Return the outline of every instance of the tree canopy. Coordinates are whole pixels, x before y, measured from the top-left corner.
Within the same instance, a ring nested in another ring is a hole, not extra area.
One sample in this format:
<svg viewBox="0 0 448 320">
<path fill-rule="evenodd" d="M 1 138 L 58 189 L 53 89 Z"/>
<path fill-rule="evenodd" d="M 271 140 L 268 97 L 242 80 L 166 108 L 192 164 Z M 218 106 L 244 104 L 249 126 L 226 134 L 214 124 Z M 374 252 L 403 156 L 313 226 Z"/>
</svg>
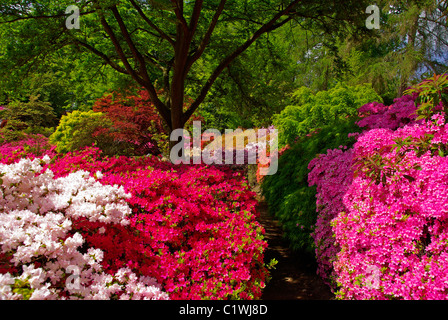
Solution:
<svg viewBox="0 0 448 320">
<path fill-rule="evenodd" d="M 158 111 L 170 129 L 181 128 L 204 100 L 219 76 L 227 69 L 230 75 L 239 65 L 229 66 L 261 37 L 286 25 L 301 25 L 321 30 L 330 36 L 336 37 L 343 32 L 358 33 L 366 32 L 364 28 L 366 1 L 347 0 L 343 1 L 279 0 L 252 1 L 246 0 L 185 1 L 171 0 L 119 0 L 39 1 L 26 0 L 18 1 L 3 1 L 0 7 L 2 30 L 2 56 L 0 66 L 3 71 L 13 66 L 30 68 L 58 52 L 63 52 L 67 59 L 77 62 L 81 58 L 94 68 L 106 67 L 132 78 L 134 82 L 148 91 Z M 66 22 L 68 15 L 65 11 L 69 5 L 75 4 L 80 10 L 80 29 L 67 29 Z M 186 92 L 194 99 L 187 109 L 183 108 Z"/>
</svg>

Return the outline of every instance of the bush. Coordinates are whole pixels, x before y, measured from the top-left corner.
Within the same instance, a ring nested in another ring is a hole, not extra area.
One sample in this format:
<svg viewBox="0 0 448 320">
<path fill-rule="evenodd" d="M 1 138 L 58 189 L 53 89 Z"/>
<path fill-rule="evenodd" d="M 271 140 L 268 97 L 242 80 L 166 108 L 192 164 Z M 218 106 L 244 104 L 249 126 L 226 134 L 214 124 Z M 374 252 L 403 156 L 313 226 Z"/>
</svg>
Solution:
<svg viewBox="0 0 448 320">
<path fill-rule="evenodd" d="M 168 131 L 165 127 L 162 119 L 159 115 L 146 90 L 141 90 L 134 94 L 129 94 L 126 96 L 120 93 L 111 93 L 106 95 L 97 101 L 93 107 L 93 111 L 98 112 L 102 112 L 110 121 L 111 125 L 103 128 L 95 134 L 99 135 L 106 135 L 112 137 L 114 141 L 122 146 L 123 151 L 116 154 L 127 155 L 131 155 L 158 154 L 162 152 L 168 154 L 169 142 Z"/>
<path fill-rule="evenodd" d="M 121 268 L 114 273 L 107 273 L 101 263 L 104 255 L 103 251 L 85 243 L 85 235 L 81 235 L 79 226 L 83 223 L 92 223 L 100 227 L 89 231 L 101 234 L 109 226 L 117 225 L 122 227 L 130 224 L 128 217 L 132 211 L 125 200 L 130 196 L 124 192 L 123 187 L 102 185 L 86 172 L 74 172 L 65 177 L 53 179 L 54 175 L 50 170 L 42 172 L 41 160 L 22 159 L 17 163 L 6 165 L 0 164 L 0 187 L 3 197 L 0 197 L 0 289 L 0 299 L 119 299 L 167 299 L 168 295 L 163 293 L 155 280 L 137 276 L 127 267 Z M 51 159 L 47 156 L 42 159 L 47 162 Z"/>
<path fill-rule="evenodd" d="M 303 250 L 312 254 L 315 248 L 313 238 L 309 235 L 313 232 L 316 219 L 316 190 L 308 186 L 308 164 L 317 155 L 333 148 L 354 143 L 355 139 L 347 137 L 349 133 L 358 130 L 353 118 L 351 121 L 339 121 L 308 136 L 293 144 L 280 155 L 277 174 L 265 177 L 262 183 L 262 191 L 269 206 L 270 213 L 282 223 L 285 236 L 289 241 L 292 248 L 296 250 Z"/>
<path fill-rule="evenodd" d="M 374 101 L 382 102 L 381 97 L 372 89 L 370 85 L 365 85 L 350 86 L 340 83 L 334 88 L 327 91 L 323 91 L 313 94 L 310 89 L 303 87 L 296 91 L 294 95 L 297 104 L 286 107 L 281 113 L 274 116 L 273 123 L 279 131 L 279 146 L 282 147 L 293 142 L 297 137 L 301 138 L 327 125 L 331 125 L 335 122 L 344 121 L 348 118 L 357 116 L 359 107 L 369 102 Z"/>
<path fill-rule="evenodd" d="M 447 299 L 448 246 L 445 240 L 448 239 L 448 201 L 447 187 L 448 183 L 448 157 L 438 155 L 439 147 L 436 142 L 443 141 L 444 146 L 448 140 L 444 117 L 440 116 L 435 125 L 430 122 L 402 128 L 395 131 L 376 129 L 366 132 L 355 145 L 354 151 L 357 176 L 351 182 L 343 198 L 344 209 L 338 214 L 333 222 L 333 230 L 336 242 L 340 247 L 334 265 L 335 272 L 339 286 L 338 297 L 352 299 Z M 435 136 L 425 147 L 417 145 L 425 135 Z M 400 140 L 408 142 L 398 150 L 393 146 Z M 373 158 L 377 159 L 378 170 L 368 162 Z M 437 150 L 434 156 L 431 151 L 434 146 Z"/>
<path fill-rule="evenodd" d="M 124 156 L 110 158 L 101 156 L 98 148 L 87 148 L 82 151 L 72 152 L 53 159 L 43 167 L 42 171 L 50 169 L 56 179 L 63 177 L 74 178 L 69 174 L 82 170 L 88 173 L 106 187 L 122 186 L 127 194 L 132 195 L 125 200 L 132 212 L 128 217 L 130 225 L 107 224 L 82 219 L 73 221 L 72 228 L 80 233 L 85 241 L 83 246 L 95 248 L 102 251 L 101 268 L 110 275 L 116 274 L 123 268 L 139 277 L 143 276 L 155 278 L 163 291 L 168 293 L 171 299 L 256 299 L 261 297 L 262 290 L 269 277 L 268 267 L 264 263 L 264 251 L 267 245 L 263 238 L 264 229 L 256 220 L 257 216 L 255 194 L 250 191 L 247 182 L 240 172 L 224 167 L 219 168 L 193 165 L 177 166 L 154 157 L 129 158 Z M 80 197 L 87 196 L 86 201 L 96 201 L 97 197 L 91 198 L 83 191 Z M 43 207 L 37 203 L 35 209 Z M 65 202 L 57 200 L 61 205 Z"/>
<path fill-rule="evenodd" d="M 8 120 L 5 127 L 1 129 L 4 138 L 8 140 L 8 141 L 19 140 L 23 138 L 23 130 L 27 133 L 43 134 L 49 136 L 52 131 L 51 127 L 55 126 L 57 121 L 56 116 L 50 103 L 39 101 L 39 96 L 31 96 L 27 102 L 14 101 L 0 110 L 0 118 Z"/>
<path fill-rule="evenodd" d="M 57 146 L 57 152 L 61 153 L 65 153 L 95 144 L 99 147 L 108 151 L 113 148 L 113 139 L 104 135 L 95 136 L 95 133 L 102 128 L 108 127 L 112 124 L 102 113 L 91 111 L 84 112 L 76 110 L 62 117 L 59 124 L 54 133 L 50 136 L 49 141 Z"/>
<path fill-rule="evenodd" d="M 30 159 L 40 158 L 46 155 L 52 157 L 56 156 L 55 147 L 50 144 L 47 137 L 39 134 L 28 134 L 22 133 L 21 140 L 17 140 L 8 142 L 7 138 L 0 134 L 0 163 L 7 164 L 11 164 L 16 162 L 22 158 L 26 157 Z"/>
<path fill-rule="evenodd" d="M 448 133 L 444 110 L 448 99 L 443 93 L 448 85 L 448 81 L 438 76 L 419 84 L 416 90 L 410 90 L 413 100 L 418 96 L 417 107 L 404 102 L 410 97 L 399 98 L 388 110 L 396 110 L 395 114 L 409 114 L 414 107 L 414 114 L 411 119 L 404 117 L 400 123 L 381 107 L 371 113 L 365 122 L 383 124 L 385 128 L 374 128 L 361 134 L 352 148 L 346 151 L 333 150 L 310 162 L 310 184 L 317 184 L 318 223 L 321 233 L 315 233 L 315 240 L 322 250 L 316 252 L 320 257 L 320 265 L 337 292 L 338 299 L 447 299 L 448 240 L 448 204 L 447 199 Z M 438 99 L 424 100 L 425 92 L 435 93 Z M 436 83 L 444 85 L 432 86 Z"/>
<path fill-rule="evenodd" d="M 13 204 L 19 203 L 28 206 L 33 213 L 33 221 L 39 223 L 43 218 L 52 223 L 47 211 L 56 206 L 54 212 L 64 214 L 71 223 L 54 229 L 55 235 L 52 239 L 69 239 L 71 252 L 77 255 L 79 270 L 86 271 L 86 277 L 82 274 L 87 289 L 97 279 L 88 279 L 90 269 L 94 267 L 94 275 L 104 273 L 106 288 L 97 285 L 90 291 L 74 292 L 88 298 L 144 298 L 145 291 L 138 293 L 126 293 L 124 280 L 128 274 L 130 288 L 148 288 L 156 298 L 165 298 L 167 293 L 171 299 L 259 299 L 269 275 L 269 265 L 264 265 L 264 251 L 267 245 L 263 238 L 264 229 L 257 221 L 256 200 L 241 172 L 224 167 L 213 167 L 189 165 L 178 166 L 162 161 L 157 157 L 101 157 L 99 148 L 87 148 L 81 151 L 71 152 L 52 159 L 46 158 L 42 169 L 35 167 L 40 163 L 19 162 L 18 168 L 34 171 L 23 173 L 32 179 L 22 177 L 2 179 L 1 183 L 10 185 L 13 191 L 5 198 Z M 0 255 L 0 292 L 6 292 L 4 298 L 54 298 L 58 295 L 73 297 L 73 292 L 54 291 L 66 284 L 68 275 L 60 274 L 55 289 L 34 277 L 40 267 L 51 276 L 56 267 L 46 260 L 63 262 L 65 255 L 59 257 L 57 252 L 64 253 L 69 243 L 61 242 L 55 248 L 51 242 L 45 242 L 53 248 L 46 250 L 43 245 L 36 265 L 19 259 L 11 260 L 15 252 L 4 246 L 4 256 Z M 108 223 L 107 217 L 114 219 L 125 216 L 126 223 Z M 0 241 L 1 245 L 11 242 L 11 234 L 7 233 Z M 94 255 L 96 261 L 90 260 L 85 263 L 86 253 Z M 119 210 L 113 210 L 108 204 L 121 206 Z M 37 189 L 28 189 L 20 181 Z M 5 232 L 12 232 L 7 222 Z M 50 176 L 55 179 L 53 183 L 48 182 Z M 16 192 L 25 191 L 20 197 Z M 21 282 L 12 283 L 17 277 Z M 19 171 L 10 167 L 13 172 Z"/>
<path fill-rule="evenodd" d="M 345 148 L 338 148 L 334 146 L 311 161 L 308 167 L 310 171 L 309 178 L 310 186 L 317 185 L 317 199 L 316 203 L 318 212 L 315 229 L 312 234 L 316 248 L 316 257 L 318 264 L 318 273 L 332 288 L 336 287 L 336 277 L 333 271 L 333 263 L 339 248 L 335 243 L 330 223 L 345 208 L 342 202 L 342 198 L 350 185 L 353 174 L 351 163 L 353 153 L 351 149 L 352 144 L 340 143 Z M 356 124 L 367 129 L 383 127 L 392 130 L 402 127 L 409 123 L 416 118 L 414 114 L 416 110 L 415 95 L 397 98 L 391 106 L 387 106 L 377 103 L 368 103 L 359 109 L 360 120 Z M 352 138 L 358 139 L 360 128 L 349 134 Z"/>
</svg>

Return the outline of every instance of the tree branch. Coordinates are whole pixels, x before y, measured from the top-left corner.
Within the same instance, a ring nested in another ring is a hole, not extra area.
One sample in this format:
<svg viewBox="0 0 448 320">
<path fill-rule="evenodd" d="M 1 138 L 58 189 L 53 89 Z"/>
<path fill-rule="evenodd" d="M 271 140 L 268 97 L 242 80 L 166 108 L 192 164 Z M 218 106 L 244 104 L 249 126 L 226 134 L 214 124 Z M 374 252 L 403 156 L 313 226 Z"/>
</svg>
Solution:
<svg viewBox="0 0 448 320">
<path fill-rule="evenodd" d="M 195 34 L 198 23 L 200 17 L 201 9 L 202 11 L 203 0 L 196 0 L 195 3 L 193 10 L 192 16 L 190 20 L 190 23 L 189 30 L 192 38 L 194 34 Z"/>
<path fill-rule="evenodd" d="M 197 51 L 195 53 L 191 58 L 189 62 L 189 66 L 190 66 L 196 61 L 200 58 L 209 42 L 212 34 L 217 24 L 219 18 L 223 11 L 226 1 L 227 0 L 221 0 L 219 5 L 215 12 L 215 13 L 209 26 L 207 31 L 202 40 L 199 46 Z"/>
<path fill-rule="evenodd" d="M 122 34 L 131 51 L 133 56 L 140 66 L 139 71 L 140 76 L 142 76 L 144 80 L 145 81 L 150 83 L 151 82 L 147 73 L 146 64 L 145 60 L 141 54 L 137 49 L 122 19 L 116 6 L 112 6 L 111 10 L 116 20 L 117 21 Z"/>
<path fill-rule="evenodd" d="M 151 21 L 141 8 L 134 0 L 130 0 L 131 3 L 138 12 L 145 22 L 159 34 L 162 38 L 166 40 L 173 46 L 175 45 L 175 41 L 169 36 L 165 33 Z"/>
<path fill-rule="evenodd" d="M 109 65 L 114 69 L 121 73 L 125 74 L 129 74 L 129 72 L 118 65 L 114 62 L 106 55 L 89 44 L 81 41 L 77 39 L 75 39 L 75 43 L 80 45 L 82 46 L 96 55 L 100 57 Z"/>
<path fill-rule="evenodd" d="M 281 22 L 277 24 L 275 23 L 283 16 L 289 14 L 292 10 L 301 0 L 294 0 L 285 8 L 279 12 L 268 22 L 259 28 L 245 43 L 240 46 L 232 53 L 223 60 L 216 68 L 203 87 L 199 95 L 196 99 L 190 106 L 184 114 L 184 121 L 188 120 L 198 107 L 204 100 L 208 92 L 218 77 L 227 66 L 234 60 L 243 52 L 264 33 L 274 30 L 288 21 L 292 18 L 291 16 Z"/>
<path fill-rule="evenodd" d="M 60 14 L 48 16 L 43 15 L 39 16 L 21 16 L 11 20 L 5 21 L 0 22 L 0 24 L 12 23 L 18 21 L 22 20 L 35 19 L 48 19 L 65 17 L 68 15 L 64 13 L 62 13 Z M 80 12 L 80 16 L 91 14 L 96 12 L 96 10 L 92 11 L 82 12 Z"/>
<path fill-rule="evenodd" d="M 183 15 L 183 0 L 180 1 L 180 5 L 179 2 L 176 0 L 169 0 L 173 3 L 174 7 L 174 11 L 176 16 L 178 20 L 181 25 L 184 32 L 184 35 L 187 35 L 189 31 L 188 25 Z"/>
</svg>

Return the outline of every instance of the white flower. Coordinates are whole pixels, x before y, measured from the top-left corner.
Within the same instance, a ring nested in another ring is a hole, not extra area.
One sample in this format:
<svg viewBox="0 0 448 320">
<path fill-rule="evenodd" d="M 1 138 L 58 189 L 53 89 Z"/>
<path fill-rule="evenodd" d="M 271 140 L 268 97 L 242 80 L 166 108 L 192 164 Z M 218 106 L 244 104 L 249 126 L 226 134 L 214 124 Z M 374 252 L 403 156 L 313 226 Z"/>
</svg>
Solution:
<svg viewBox="0 0 448 320">
<path fill-rule="evenodd" d="M 139 278 L 129 269 L 121 270 L 114 276 L 104 272 L 101 264 L 104 254 L 99 248 L 88 248 L 86 253 L 82 254 L 79 249 L 85 242 L 81 233 L 76 232 L 72 235 L 72 218 L 86 218 L 92 222 L 96 221 L 126 225 L 130 223 L 126 216 L 131 215 L 131 209 L 125 200 L 132 195 L 125 193 L 123 186 L 104 186 L 84 171 L 79 171 L 62 178 L 54 179 L 54 175 L 48 168 L 43 174 L 39 159 L 22 159 L 19 163 L 8 165 L 0 164 L 0 171 L 3 181 L 0 190 L 0 252 L 11 254 L 11 262 L 17 266 L 21 265 L 23 271 L 16 277 L 7 274 L 0 274 L 0 299 L 23 299 L 22 295 L 12 292 L 11 286 L 18 280 L 26 281 L 33 290 L 30 299 L 57 299 L 68 293 L 67 299 L 110 299 L 112 294 L 125 291 L 121 298 L 128 300 L 132 293 L 134 297 L 167 299 L 168 295 L 160 290 L 155 279 Z M 79 288 L 72 289 L 56 287 L 61 281 L 70 276 L 68 266 L 74 266 L 79 272 Z M 38 268 L 32 263 L 36 258 L 43 263 Z M 99 232 L 104 233 L 106 228 L 100 227 Z M 97 178 L 103 177 L 101 172 L 97 172 Z M 50 159 L 44 158 L 44 162 Z"/>
<path fill-rule="evenodd" d="M 97 171 L 96 174 L 97 179 L 102 179 L 103 178 L 103 174 L 99 171 Z"/>
</svg>

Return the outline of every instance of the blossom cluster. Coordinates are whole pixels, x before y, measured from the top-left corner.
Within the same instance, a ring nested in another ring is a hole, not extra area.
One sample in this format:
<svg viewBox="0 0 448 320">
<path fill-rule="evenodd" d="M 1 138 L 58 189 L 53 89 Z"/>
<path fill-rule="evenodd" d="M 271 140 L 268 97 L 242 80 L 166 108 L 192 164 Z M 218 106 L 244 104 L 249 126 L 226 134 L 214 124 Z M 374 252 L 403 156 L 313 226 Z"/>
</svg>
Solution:
<svg viewBox="0 0 448 320">
<path fill-rule="evenodd" d="M 342 148 L 331 150 L 310 162 L 309 183 L 317 186 L 317 206 L 318 216 L 314 237 L 320 273 L 329 283 L 336 292 L 339 299 L 448 299 L 448 187 L 448 162 L 446 146 L 448 135 L 444 112 L 440 112 L 429 119 L 416 120 L 415 95 L 402 97 L 389 107 L 374 103 L 363 106 L 359 114 L 366 116 L 358 124 L 366 128 L 358 137 L 354 147 L 346 151 Z"/>
<path fill-rule="evenodd" d="M 16 162 L 21 159 L 25 157 L 33 159 L 47 155 L 51 158 L 56 155 L 56 147 L 49 144 L 48 140 L 45 136 L 38 134 L 32 135 L 26 135 L 26 137 L 17 141 L 13 141 L 0 144 L 0 163 L 6 164 L 10 164 Z"/>
<path fill-rule="evenodd" d="M 105 271 L 101 263 L 105 254 L 102 250 L 90 245 L 86 245 L 86 239 L 77 225 L 82 222 L 96 223 L 101 228 L 89 232 L 105 232 L 105 227 L 112 225 L 123 227 L 130 224 L 128 217 L 132 211 L 126 201 L 131 196 L 125 193 L 123 187 L 103 185 L 84 171 L 76 171 L 67 176 L 54 179 L 54 174 L 50 169 L 42 171 L 42 165 L 51 160 L 47 155 L 40 159 L 24 159 L 9 165 L 0 164 L 0 245 L 0 299 L 154 299 L 168 299 L 168 295 L 162 291 L 154 278 L 139 277 L 128 268 L 121 268 L 113 273 Z"/>
<path fill-rule="evenodd" d="M 359 108 L 358 114 L 362 119 L 356 123 L 358 126 L 367 130 L 378 128 L 388 128 L 393 130 L 416 120 L 417 116 L 415 112 L 417 110 L 415 102 L 419 94 L 413 94 L 411 95 L 405 95 L 395 99 L 393 104 L 389 106 L 385 106 L 384 104 L 377 102 L 368 103 Z"/>
<path fill-rule="evenodd" d="M 88 244 L 102 250 L 104 254 L 102 265 L 104 269 L 113 272 L 120 268 L 129 268 L 140 275 L 155 278 L 172 299 L 252 299 L 260 297 L 269 273 L 264 263 L 264 251 L 268 244 L 263 238 L 264 229 L 256 220 L 257 215 L 255 194 L 249 190 L 248 183 L 241 173 L 224 166 L 186 165 L 178 166 L 154 156 L 150 157 L 131 158 L 123 156 L 111 158 L 101 157 L 100 150 L 92 147 L 78 152 L 69 153 L 47 165 L 59 178 L 78 170 L 85 170 L 98 179 L 104 185 L 120 185 L 132 196 L 126 201 L 132 210 L 129 226 L 107 225 L 103 233 L 91 232 L 101 227 L 98 222 L 80 221 L 77 225 Z"/>
<path fill-rule="evenodd" d="M 340 249 L 335 241 L 331 227 L 331 221 L 345 208 L 342 199 L 347 190 L 350 185 L 353 173 L 350 167 L 352 160 L 353 154 L 352 150 L 345 151 L 346 147 L 341 147 L 338 149 L 328 150 L 326 154 L 322 154 L 318 157 L 313 159 L 309 164 L 309 183 L 312 185 L 317 185 L 316 204 L 316 210 L 319 212 L 312 236 L 315 240 L 316 252 L 316 259 L 318 263 L 318 268 L 317 273 L 329 286 L 334 286 L 335 282 L 333 271 L 333 263 L 337 254 Z"/>
</svg>

